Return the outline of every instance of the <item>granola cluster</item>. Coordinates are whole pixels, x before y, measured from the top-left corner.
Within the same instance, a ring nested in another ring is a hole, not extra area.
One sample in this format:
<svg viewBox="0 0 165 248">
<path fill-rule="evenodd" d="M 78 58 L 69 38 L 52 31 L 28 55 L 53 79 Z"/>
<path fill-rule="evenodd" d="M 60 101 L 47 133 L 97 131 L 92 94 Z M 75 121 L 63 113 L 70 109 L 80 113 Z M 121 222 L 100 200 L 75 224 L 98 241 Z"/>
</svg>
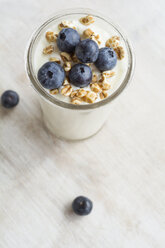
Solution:
<svg viewBox="0 0 165 248">
<path fill-rule="evenodd" d="M 80 19 L 80 21 L 82 24 L 87 26 L 93 23 L 94 23 L 94 17 L 90 15 L 83 17 Z"/>
<path fill-rule="evenodd" d="M 70 83 L 68 77 L 68 73 L 71 69 L 74 64 L 79 62 L 75 54 L 70 54 L 65 52 L 61 52 L 59 57 L 54 57 L 56 56 L 49 57 L 49 61 L 58 63 L 62 65 L 66 73 L 66 77 L 64 81 L 62 86 L 58 89 L 54 89 L 49 91 L 52 95 L 60 94 L 64 96 L 69 97 L 72 104 L 82 104 L 83 102 L 88 103 L 94 103 L 98 99 L 104 99 L 108 97 L 108 92 L 111 88 L 109 81 L 110 78 L 115 75 L 115 71 L 107 71 L 100 73 L 93 72 L 92 80 L 90 84 L 87 89 L 80 88 L 75 90 L 75 89 Z M 113 48 L 117 54 L 117 58 L 120 60 L 124 58 L 124 50 L 122 46 L 120 46 L 120 37 L 116 36 L 113 36 L 107 40 L 105 46 Z M 43 54 L 48 55 L 52 54 L 55 50 L 55 46 L 53 43 L 57 41 L 58 34 L 52 31 L 48 31 L 45 35 L 46 39 L 49 43 L 49 45 L 43 49 Z M 99 46 L 101 43 L 99 34 L 95 34 L 90 28 L 86 28 L 82 34 L 83 38 L 88 39 L 94 40 Z M 80 18 L 81 24 L 87 26 L 94 23 L 94 17 L 90 15 Z M 58 26 L 59 31 L 65 28 L 72 28 L 76 29 L 70 21 L 62 21 Z M 87 65 L 91 66 L 90 64 Z"/>
<path fill-rule="evenodd" d="M 90 29 L 86 29 L 85 31 L 84 29 L 83 36 L 87 39 L 89 39 L 94 40 L 99 46 L 101 43 L 101 41 L 99 39 L 100 37 L 98 33 L 97 35 Z"/>
<path fill-rule="evenodd" d="M 105 45 L 108 47 L 110 47 L 114 49 L 117 55 L 117 58 L 120 60 L 124 58 L 124 50 L 122 46 L 120 46 L 120 37 L 116 36 L 112 36 L 111 38 L 107 40 Z"/>
<path fill-rule="evenodd" d="M 110 77 L 114 76 L 115 74 L 114 72 L 110 71 L 106 71 L 106 73 L 104 72 L 97 76 L 95 72 L 93 72 L 93 78 L 89 88 L 89 90 L 82 89 L 84 88 L 74 90 L 72 86 L 69 82 L 68 79 L 65 79 L 63 86 L 60 93 L 65 96 L 67 96 L 71 98 L 71 103 L 76 104 L 80 104 L 83 102 L 90 103 L 94 103 L 99 96 L 101 100 L 107 97 L 108 97 L 108 92 L 107 92 L 111 87 L 110 83 L 106 80 Z"/>
<path fill-rule="evenodd" d="M 76 27 L 74 27 L 70 21 L 62 21 L 58 26 L 59 30 L 62 30 L 64 28 L 71 28 L 76 29 Z"/>
<path fill-rule="evenodd" d="M 49 31 L 45 33 L 47 34 L 45 36 L 48 42 L 53 42 L 57 40 L 58 34 L 53 33 L 55 32 Z"/>
</svg>

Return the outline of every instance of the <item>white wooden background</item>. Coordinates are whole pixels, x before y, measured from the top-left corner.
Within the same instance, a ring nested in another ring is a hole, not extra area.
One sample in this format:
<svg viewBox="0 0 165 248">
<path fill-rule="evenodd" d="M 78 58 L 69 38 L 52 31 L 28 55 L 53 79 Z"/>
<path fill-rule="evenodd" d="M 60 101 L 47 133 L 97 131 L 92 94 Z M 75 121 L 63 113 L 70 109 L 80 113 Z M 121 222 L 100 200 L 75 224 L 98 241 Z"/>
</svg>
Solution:
<svg viewBox="0 0 165 248">
<path fill-rule="evenodd" d="M 165 4 L 164 0 L 116 0 L 112 1 L 106 0 L 51 0 L 47 1 L 21 0 L 0 0 L 0 93 L 7 89 L 17 90 L 21 98 L 20 103 L 15 109 L 7 111 L 0 107 L 0 248 L 120 248 L 165 248 L 165 242 L 165 29 Z M 48 16 L 65 7 L 88 7 L 101 11 L 122 26 L 132 41 L 136 56 L 136 71 L 131 85 L 114 104 L 108 121 L 100 133 L 88 140 L 73 143 L 59 140 L 52 136 L 43 126 L 40 108 L 36 94 L 29 85 L 24 71 L 24 53 L 29 36 L 36 26 Z M 81 217 L 73 215 L 70 209 L 71 202 L 77 195 L 86 195 L 94 201 L 94 210 L 88 217 Z"/>
</svg>

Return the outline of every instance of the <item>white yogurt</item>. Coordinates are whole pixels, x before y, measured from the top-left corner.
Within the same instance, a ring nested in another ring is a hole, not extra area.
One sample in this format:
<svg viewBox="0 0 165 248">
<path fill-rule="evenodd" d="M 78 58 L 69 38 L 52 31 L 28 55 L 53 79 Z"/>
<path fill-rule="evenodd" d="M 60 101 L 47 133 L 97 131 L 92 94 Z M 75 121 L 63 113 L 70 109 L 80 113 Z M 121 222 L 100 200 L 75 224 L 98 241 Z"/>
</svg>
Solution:
<svg viewBox="0 0 165 248">
<path fill-rule="evenodd" d="M 70 109 L 62 107 L 47 101 L 42 97 L 40 99 L 41 106 L 43 111 L 43 115 L 46 126 L 58 137 L 67 139 L 71 140 L 82 139 L 86 138 L 92 135 L 98 131 L 102 126 L 108 117 L 110 109 L 110 105 L 109 103 L 101 107 L 96 108 L 87 110 L 75 109 Z M 95 22 L 89 26 L 85 26 L 79 22 L 79 19 L 85 15 L 76 14 L 64 18 L 62 17 L 52 22 L 45 26 L 35 42 L 33 49 L 32 58 L 33 69 L 36 75 L 39 69 L 44 63 L 48 62 L 50 57 L 55 57 L 60 59 L 60 52 L 55 43 L 55 52 L 49 55 L 44 55 L 42 51 L 49 44 L 45 37 L 45 33 L 48 31 L 59 32 L 58 28 L 58 24 L 62 21 L 68 21 L 72 22 L 72 25 L 76 27 L 76 29 L 81 36 L 86 28 L 90 28 L 96 35 L 99 34 L 101 43 L 100 48 L 105 46 L 105 42 L 111 37 L 115 35 L 120 36 L 118 32 L 108 23 L 101 19 L 97 17 L 95 18 Z M 118 60 L 116 67 L 111 71 L 115 71 L 115 76 L 111 77 L 109 81 L 111 85 L 111 88 L 108 92 L 109 96 L 116 91 L 116 90 L 121 84 L 126 74 L 128 66 L 128 59 L 127 50 L 124 42 L 121 37 L 121 45 L 125 51 L 125 58 L 122 60 Z M 70 98 L 62 95 L 60 93 L 54 96 L 55 98 L 67 103 L 70 103 Z M 94 65 L 93 70 L 99 75 L 99 72 Z M 89 86 L 84 88 L 85 90 L 89 90 Z M 95 101 L 101 101 L 100 97 Z M 78 88 L 73 86 L 73 90 Z M 48 92 L 45 88 L 44 90 Z"/>
</svg>

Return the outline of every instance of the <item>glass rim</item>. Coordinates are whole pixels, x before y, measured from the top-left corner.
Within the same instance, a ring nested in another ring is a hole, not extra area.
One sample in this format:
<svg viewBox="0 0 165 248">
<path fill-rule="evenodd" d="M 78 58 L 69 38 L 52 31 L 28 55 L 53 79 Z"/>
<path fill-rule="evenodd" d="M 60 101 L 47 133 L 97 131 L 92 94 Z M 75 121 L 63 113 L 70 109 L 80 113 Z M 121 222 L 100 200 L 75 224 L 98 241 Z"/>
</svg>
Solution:
<svg viewBox="0 0 165 248">
<path fill-rule="evenodd" d="M 25 61 L 26 65 L 26 71 L 29 78 L 31 82 L 33 87 L 42 98 L 52 104 L 57 105 L 61 107 L 69 109 L 84 110 L 88 110 L 97 108 L 103 106 L 107 104 L 113 100 L 123 92 L 123 91 L 130 81 L 132 77 L 134 69 L 134 55 L 130 43 L 123 32 L 120 27 L 112 22 L 111 19 L 105 16 L 98 12 L 94 11 L 90 9 L 80 8 L 76 8 L 72 9 L 67 9 L 60 11 L 57 12 L 36 29 L 32 35 L 27 48 Z M 40 84 L 33 70 L 33 67 L 31 62 L 32 60 L 32 56 L 33 46 L 36 40 L 44 27 L 53 21 L 59 18 L 65 16 L 70 15 L 73 14 L 84 14 L 89 15 L 89 14 L 93 16 L 101 19 L 112 26 L 120 35 L 125 43 L 128 55 L 128 65 L 126 74 L 121 84 L 120 85 L 111 95 L 104 99 L 98 102 L 94 103 L 81 105 L 77 105 L 70 103 L 65 102 L 58 99 L 49 94 Z"/>
</svg>

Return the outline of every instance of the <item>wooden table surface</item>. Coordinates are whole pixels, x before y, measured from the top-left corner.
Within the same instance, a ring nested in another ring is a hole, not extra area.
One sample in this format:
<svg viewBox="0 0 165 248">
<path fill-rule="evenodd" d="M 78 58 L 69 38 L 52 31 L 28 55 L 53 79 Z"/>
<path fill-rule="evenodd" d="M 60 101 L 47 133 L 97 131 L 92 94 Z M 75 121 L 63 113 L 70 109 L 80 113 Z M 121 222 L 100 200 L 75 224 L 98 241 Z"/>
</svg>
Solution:
<svg viewBox="0 0 165 248">
<path fill-rule="evenodd" d="M 40 1 L 28 0 L 0 0 L 0 94 L 7 89 L 16 90 L 20 96 L 20 103 L 15 109 L 7 111 L 0 106 L 0 248 L 115 248 L 165 248 L 165 78 L 165 29 L 164 0 L 138 0 L 116 1 L 82 0 L 59 0 Z M 86 7 L 98 10 L 109 16 L 125 30 L 134 47 L 136 58 L 136 68 L 132 84 L 112 106 L 110 117 L 102 130 L 95 136 L 88 140 L 77 142 L 66 142 L 53 137 L 43 126 L 41 113 L 36 94 L 29 84 L 24 70 L 24 54 L 28 39 L 33 30 L 48 16 L 65 7 Z M 70 208 L 72 200 L 79 195 L 88 196 L 94 203 L 93 213 L 86 217 L 81 217 L 73 215 Z"/>
</svg>

